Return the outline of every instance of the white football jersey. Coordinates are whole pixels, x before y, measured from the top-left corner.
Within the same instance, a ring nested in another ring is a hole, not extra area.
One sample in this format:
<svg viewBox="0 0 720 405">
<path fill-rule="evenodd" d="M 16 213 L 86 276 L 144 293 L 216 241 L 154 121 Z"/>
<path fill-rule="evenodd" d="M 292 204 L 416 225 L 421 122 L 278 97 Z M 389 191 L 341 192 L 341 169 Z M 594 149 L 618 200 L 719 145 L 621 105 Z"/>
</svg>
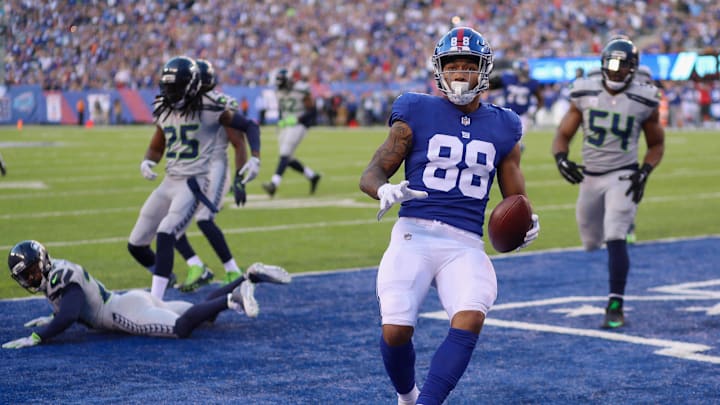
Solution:
<svg viewBox="0 0 720 405">
<path fill-rule="evenodd" d="M 209 99 L 209 104 L 216 105 L 222 105 L 227 109 L 231 109 L 237 111 L 238 107 L 238 103 L 236 99 L 229 95 L 213 90 L 203 95 L 203 99 Z M 224 127 L 220 126 L 218 130 L 218 137 L 211 153 L 213 161 L 217 159 L 227 161 L 227 150 L 229 145 L 229 141 Z"/>
<path fill-rule="evenodd" d="M 582 113 L 583 118 L 582 127 L 584 137 L 582 151 L 583 161 L 589 173 L 603 173 L 637 163 L 639 136 L 642 129 L 642 125 L 659 105 L 661 94 L 654 85 L 638 83 L 634 81 L 622 92 L 613 96 L 605 90 L 602 80 L 579 78 L 570 85 L 570 100 Z"/>
<path fill-rule="evenodd" d="M 310 94 L 310 89 L 307 83 L 303 82 L 295 82 L 291 90 L 278 90 L 277 97 L 278 95 L 278 104 L 280 111 L 280 116 L 284 119 L 293 116 L 297 118 L 301 117 L 307 110 L 304 103 L 305 98 Z"/>
<path fill-rule="evenodd" d="M 188 177 L 208 174 L 208 163 L 212 156 L 218 138 L 217 134 L 220 128 L 219 117 L 226 109 L 225 105 L 211 98 L 202 97 L 202 110 L 198 113 L 184 115 L 180 112 L 174 110 L 156 119 L 156 124 L 164 130 L 166 144 L 165 148 L 166 174 L 177 177 Z"/>
<path fill-rule="evenodd" d="M 109 302 L 113 295 L 112 291 L 106 289 L 104 285 L 89 274 L 82 266 L 66 260 L 58 259 L 51 259 L 52 268 L 49 274 L 44 293 L 49 300 L 55 312 L 59 311 L 63 290 L 73 283 L 78 285 L 82 290 L 85 297 L 86 305 L 81 309 L 80 316 L 80 321 L 87 326 L 94 328 L 101 328 L 106 324 L 106 320 L 102 320 L 103 312 L 103 307 Z"/>
</svg>

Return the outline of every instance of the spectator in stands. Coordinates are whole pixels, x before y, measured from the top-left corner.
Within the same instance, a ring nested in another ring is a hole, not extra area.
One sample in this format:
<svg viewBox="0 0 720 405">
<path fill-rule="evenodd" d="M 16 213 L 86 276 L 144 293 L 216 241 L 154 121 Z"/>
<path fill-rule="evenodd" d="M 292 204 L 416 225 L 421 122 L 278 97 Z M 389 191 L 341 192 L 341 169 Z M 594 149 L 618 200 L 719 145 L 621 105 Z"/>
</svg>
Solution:
<svg viewBox="0 0 720 405">
<path fill-rule="evenodd" d="M 82 98 L 78 100 L 76 104 L 76 108 L 78 116 L 78 126 L 83 126 L 84 124 L 85 107 L 85 103 L 83 99 Z"/>
<path fill-rule="evenodd" d="M 664 0 L 656 2 L 609 2 L 601 0 L 566 0 L 560 6 L 530 2 L 390 1 L 356 2 L 351 4 L 338 0 L 323 2 L 299 2 L 290 6 L 274 1 L 251 0 L 240 2 L 209 0 L 190 2 L 188 7 L 178 7 L 176 2 L 135 1 L 131 2 L 34 2 L 7 0 L 6 5 L 7 34 L 5 58 L 8 84 L 37 84 L 49 89 L 73 90 L 122 86 L 133 88 L 153 88 L 157 85 L 154 71 L 169 54 L 184 54 L 202 50 L 202 56 L 223 67 L 219 81 L 227 85 L 268 85 L 267 66 L 295 66 L 305 64 L 314 75 L 309 81 L 329 83 L 340 81 L 403 82 L 427 77 L 426 50 L 416 45 L 431 42 L 450 27 L 454 15 L 467 16 L 466 24 L 483 26 L 483 34 L 494 38 L 496 59 L 514 60 L 523 57 L 563 56 L 599 53 L 603 40 L 615 32 L 622 32 L 634 38 L 644 37 L 648 47 L 656 52 L 676 52 L 692 48 L 720 49 L 720 36 L 716 34 L 720 2 L 694 2 L 690 8 L 687 3 Z M 265 43 L 274 44 L 267 52 L 257 53 L 252 50 Z M 182 21 L 183 30 L 173 28 Z"/>
</svg>

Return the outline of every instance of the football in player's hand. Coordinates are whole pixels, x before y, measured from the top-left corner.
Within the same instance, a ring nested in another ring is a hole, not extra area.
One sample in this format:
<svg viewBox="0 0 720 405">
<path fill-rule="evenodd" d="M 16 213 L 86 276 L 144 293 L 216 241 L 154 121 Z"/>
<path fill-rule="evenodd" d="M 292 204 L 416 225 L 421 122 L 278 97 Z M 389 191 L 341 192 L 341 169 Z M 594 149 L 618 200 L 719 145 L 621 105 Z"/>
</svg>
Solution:
<svg viewBox="0 0 720 405">
<path fill-rule="evenodd" d="M 508 197 L 499 202 L 492 212 L 488 224 L 488 235 L 491 243 L 495 250 L 502 253 L 509 252 L 519 247 L 524 241 L 525 236 L 527 232 L 532 226 L 532 208 L 530 202 L 524 195 L 516 194 Z"/>
</svg>

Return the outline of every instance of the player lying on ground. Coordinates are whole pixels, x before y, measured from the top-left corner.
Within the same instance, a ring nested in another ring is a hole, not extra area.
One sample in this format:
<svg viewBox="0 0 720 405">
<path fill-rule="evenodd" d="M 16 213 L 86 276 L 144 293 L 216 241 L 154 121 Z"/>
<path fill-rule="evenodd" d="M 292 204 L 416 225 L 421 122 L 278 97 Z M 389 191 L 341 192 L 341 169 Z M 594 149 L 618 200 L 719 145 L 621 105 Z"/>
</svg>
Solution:
<svg viewBox="0 0 720 405">
<path fill-rule="evenodd" d="M 25 327 L 43 327 L 29 336 L 7 342 L 1 346 L 7 349 L 20 348 L 38 345 L 60 334 L 74 323 L 79 322 L 93 329 L 124 332 L 136 335 L 184 338 L 189 337 L 192 331 L 203 322 L 213 320 L 221 311 L 232 309 L 249 317 L 258 317 L 259 306 L 254 296 L 255 282 L 268 282 L 286 284 L 291 281 L 290 275 L 280 267 L 255 263 L 248 268 L 246 275 L 214 291 L 202 302 L 194 305 L 185 301 L 172 301 L 164 302 L 144 290 L 135 289 L 122 293 L 111 292 L 79 265 L 65 260 L 50 258 L 46 248 L 38 242 L 30 240 L 20 242 L 9 252 L 8 263 L 12 278 L 32 293 L 42 292 L 49 300 L 53 308 L 53 315 L 34 319 L 26 323 Z"/>
</svg>

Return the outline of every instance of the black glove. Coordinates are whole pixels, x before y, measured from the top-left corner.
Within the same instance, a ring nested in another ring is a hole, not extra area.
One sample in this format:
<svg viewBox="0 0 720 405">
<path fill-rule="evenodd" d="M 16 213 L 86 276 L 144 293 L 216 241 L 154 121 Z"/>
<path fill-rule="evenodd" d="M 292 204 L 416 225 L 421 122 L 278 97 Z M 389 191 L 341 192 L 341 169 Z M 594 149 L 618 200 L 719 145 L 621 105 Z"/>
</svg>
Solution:
<svg viewBox="0 0 720 405">
<path fill-rule="evenodd" d="M 637 204 L 642 200 L 644 193 L 644 189 L 649 175 L 653 168 L 653 166 L 649 164 L 645 163 L 642 167 L 631 174 L 619 177 L 620 180 L 631 180 L 631 185 L 627 190 L 625 194 L 626 196 L 632 194 L 632 198 L 633 202 Z"/>
<path fill-rule="evenodd" d="M 555 158 L 558 169 L 560 173 L 566 180 L 572 184 L 577 184 L 581 182 L 585 178 L 581 170 L 584 169 L 584 165 L 578 165 L 574 162 L 567 159 L 567 152 L 560 152 L 555 154 Z"/>
<path fill-rule="evenodd" d="M 246 193 L 245 186 L 243 183 L 243 174 L 236 173 L 232 187 L 232 189 L 236 206 L 244 205 L 246 201 Z"/>
</svg>

